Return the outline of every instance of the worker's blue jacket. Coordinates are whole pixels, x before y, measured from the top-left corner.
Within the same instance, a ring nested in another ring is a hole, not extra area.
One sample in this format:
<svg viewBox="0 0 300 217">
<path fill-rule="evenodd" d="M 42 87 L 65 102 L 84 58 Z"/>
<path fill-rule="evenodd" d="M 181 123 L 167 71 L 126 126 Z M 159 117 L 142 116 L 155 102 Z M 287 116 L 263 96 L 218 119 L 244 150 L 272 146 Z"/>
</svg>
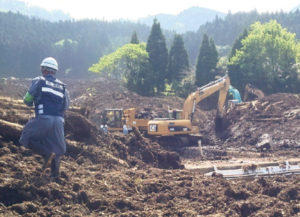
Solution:
<svg viewBox="0 0 300 217">
<path fill-rule="evenodd" d="M 50 77 L 49 75 L 45 77 L 41 76 L 37 78 L 36 78 L 39 85 L 38 86 L 39 96 L 36 97 L 34 102 L 35 106 L 35 108 L 36 116 L 41 115 L 63 116 L 64 109 L 66 101 L 64 100 L 65 98 L 65 84 L 51 76 Z"/>
</svg>

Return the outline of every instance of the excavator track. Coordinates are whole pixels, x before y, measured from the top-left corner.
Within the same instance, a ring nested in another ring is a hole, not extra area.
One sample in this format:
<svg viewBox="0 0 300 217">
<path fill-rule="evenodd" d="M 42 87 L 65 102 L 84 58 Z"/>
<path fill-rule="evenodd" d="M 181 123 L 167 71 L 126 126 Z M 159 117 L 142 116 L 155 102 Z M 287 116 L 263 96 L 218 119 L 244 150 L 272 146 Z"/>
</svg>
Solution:
<svg viewBox="0 0 300 217">
<path fill-rule="evenodd" d="M 199 151 L 199 144 L 201 144 L 202 135 L 198 134 L 200 135 L 194 134 L 196 135 L 180 135 L 174 136 L 154 137 L 150 137 L 154 140 L 155 140 L 162 146 L 166 149 L 172 151 L 174 151 L 178 153 L 182 156 L 186 155 L 190 155 L 187 153 L 190 153 L 194 156 L 191 158 L 195 158 L 200 156 L 201 155 Z"/>
</svg>

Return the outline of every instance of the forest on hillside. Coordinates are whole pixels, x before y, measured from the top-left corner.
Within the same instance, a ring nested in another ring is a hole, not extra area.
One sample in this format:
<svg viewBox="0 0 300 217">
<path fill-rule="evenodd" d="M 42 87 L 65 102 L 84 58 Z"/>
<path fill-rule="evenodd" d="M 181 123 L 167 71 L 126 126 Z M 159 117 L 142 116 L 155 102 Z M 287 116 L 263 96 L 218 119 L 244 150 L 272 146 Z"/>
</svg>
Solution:
<svg viewBox="0 0 300 217">
<path fill-rule="evenodd" d="M 277 13 L 259 13 L 255 10 L 251 12 L 241 12 L 233 14 L 229 13 L 224 19 L 217 17 L 212 21 L 200 26 L 197 32 L 189 32 L 184 35 L 184 40 L 188 53 L 191 58 L 192 63 L 194 64 L 199 51 L 199 46 L 194 46 L 200 44 L 204 34 L 207 34 L 213 38 L 215 42 L 221 49 L 223 48 L 227 51 L 232 45 L 235 39 L 242 33 L 244 29 L 248 29 L 250 25 L 258 21 L 263 23 L 267 22 L 271 20 L 275 20 L 279 23 L 290 32 L 295 33 L 297 39 L 300 39 L 300 11 L 298 10 L 288 13 L 281 12 Z"/>
<path fill-rule="evenodd" d="M 54 56 L 60 64 L 60 70 L 64 76 L 71 77 L 79 77 L 86 76 L 91 65 L 98 62 L 99 58 L 114 51 L 118 48 L 130 42 L 131 35 L 135 31 L 140 42 L 146 42 L 150 33 L 150 27 L 143 25 L 130 22 L 120 21 L 110 22 L 95 20 L 67 21 L 51 22 L 9 12 L 6 13 L 0 12 L 0 71 L 1 77 L 13 76 L 20 77 L 31 77 L 36 75 L 39 70 L 39 65 L 42 58 L 46 56 Z M 235 39 L 255 21 L 265 22 L 274 19 L 285 28 L 289 31 L 296 34 L 296 38 L 300 38 L 300 13 L 298 10 L 292 13 L 284 13 L 260 14 L 255 11 L 248 13 L 229 14 L 223 19 L 217 17 L 212 21 L 200 26 L 197 32 L 188 32 L 182 35 L 185 47 L 192 67 L 195 66 L 201 42 L 205 33 L 214 40 L 219 52 L 220 56 L 228 54 Z M 170 49 L 175 33 L 170 31 L 162 30 L 168 49 Z M 223 48 L 224 52 L 220 52 Z"/>
<path fill-rule="evenodd" d="M 64 76 L 84 76 L 87 72 L 88 67 L 95 63 L 104 54 L 111 51 L 121 45 L 129 42 L 131 34 L 134 30 L 138 32 L 141 38 L 145 38 L 149 28 L 143 25 L 123 22 L 102 22 L 94 20 L 71 21 L 57 22 L 51 22 L 34 18 L 30 18 L 26 16 L 9 12 L 10 13 L 0 13 L 0 53 L 1 77 L 6 76 L 29 77 L 34 76 L 39 69 L 40 61 L 46 56 L 54 56 L 60 64 L 60 71 L 66 74 Z"/>
</svg>

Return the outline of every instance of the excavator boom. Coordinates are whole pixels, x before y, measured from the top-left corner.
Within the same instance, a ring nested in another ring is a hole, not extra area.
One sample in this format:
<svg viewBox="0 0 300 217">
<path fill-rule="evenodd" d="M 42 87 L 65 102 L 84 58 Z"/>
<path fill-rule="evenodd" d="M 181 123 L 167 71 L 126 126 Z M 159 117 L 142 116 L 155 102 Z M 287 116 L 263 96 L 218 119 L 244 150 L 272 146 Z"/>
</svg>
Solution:
<svg viewBox="0 0 300 217">
<path fill-rule="evenodd" d="M 184 103 L 183 110 L 183 119 L 192 119 L 192 116 L 195 110 L 195 106 L 201 101 L 206 98 L 218 91 L 219 91 L 219 96 L 217 109 L 218 113 L 222 113 L 224 104 L 225 104 L 226 98 L 230 83 L 230 79 L 229 79 L 228 75 L 225 76 L 217 80 L 211 82 L 206 85 L 199 88 L 188 96 Z"/>
</svg>

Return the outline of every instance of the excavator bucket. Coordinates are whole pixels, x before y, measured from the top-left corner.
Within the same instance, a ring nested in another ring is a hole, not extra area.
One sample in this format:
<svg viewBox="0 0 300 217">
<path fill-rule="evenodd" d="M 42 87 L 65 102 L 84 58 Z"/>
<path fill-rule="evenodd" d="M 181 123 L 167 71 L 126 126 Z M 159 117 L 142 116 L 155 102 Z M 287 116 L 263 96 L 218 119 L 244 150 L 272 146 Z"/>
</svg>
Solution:
<svg viewBox="0 0 300 217">
<path fill-rule="evenodd" d="M 224 117 L 217 115 L 215 119 L 215 132 L 217 136 L 217 137 L 222 138 L 226 138 L 228 133 L 228 120 Z"/>
<path fill-rule="evenodd" d="M 218 116 L 215 118 L 215 128 L 216 134 L 218 132 L 222 132 L 224 127 L 222 126 L 224 125 L 223 122 L 224 122 L 222 117 Z"/>
</svg>

